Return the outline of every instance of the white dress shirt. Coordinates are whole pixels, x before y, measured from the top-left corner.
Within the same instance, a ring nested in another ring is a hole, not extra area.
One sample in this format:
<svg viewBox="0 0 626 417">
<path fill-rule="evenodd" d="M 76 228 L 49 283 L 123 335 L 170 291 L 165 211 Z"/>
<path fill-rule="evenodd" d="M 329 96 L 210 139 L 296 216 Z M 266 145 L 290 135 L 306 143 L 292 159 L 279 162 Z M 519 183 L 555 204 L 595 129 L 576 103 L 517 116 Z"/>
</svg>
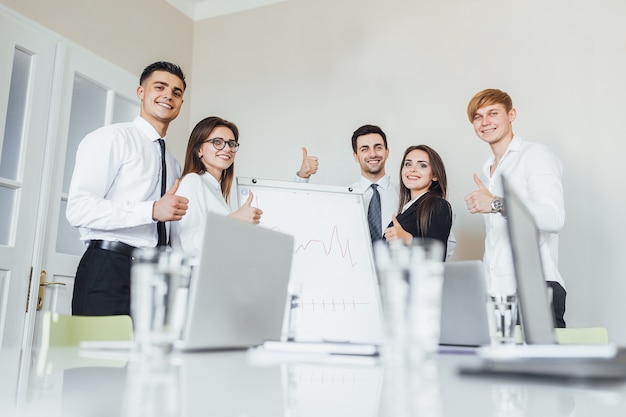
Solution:
<svg viewBox="0 0 626 417">
<path fill-rule="evenodd" d="M 187 213 L 179 223 L 181 244 L 184 251 L 190 255 L 195 256 L 201 247 L 203 240 L 206 221 L 206 215 L 210 212 L 226 216 L 233 212 L 221 193 L 221 186 L 217 179 L 207 172 L 201 175 L 194 173 L 190 173 L 184 176 L 180 183 L 177 193 L 177 195 L 185 197 L 189 200 Z"/>
<path fill-rule="evenodd" d="M 153 203 L 160 198 L 161 160 L 160 146 L 157 141 L 161 136 L 144 118 L 138 117 L 133 122 L 114 124 L 97 129 L 86 136 L 78 146 L 75 165 L 69 189 L 66 216 L 71 225 L 79 228 L 81 239 L 86 242 L 96 239 L 122 242 L 137 247 L 155 247 L 158 241 L 156 223 L 152 218 Z M 167 184 L 165 188 L 169 190 L 181 173 L 180 165 L 166 149 Z M 172 242 L 176 242 L 178 237 L 172 233 L 171 238 Z"/>
<path fill-rule="evenodd" d="M 559 233 L 564 224 L 565 218 L 563 191 L 561 179 L 562 173 L 562 163 L 546 146 L 522 140 L 519 136 L 515 136 L 492 175 L 490 175 L 490 168 L 496 159 L 492 156 L 482 167 L 483 180 L 492 194 L 499 196 L 503 195 L 501 176 L 505 175 L 514 189 L 532 213 L 540 231 L 540 246 L 546 281 L 556 281 L 565 288 L 564 282 L 558 270 L 558 245 Z M 486 230 L 484 261 L 485 272 L 491 291 L 495 293 L 508 294 L 515 292 L 514 269 L 507 228 L 506 218 L 499 214 L 484 214 Z"/>
<path fill-rule="evenodd" d="M 392 215 L 398 213 L 399 197 L 399 186 L 391 180 L 390 175 L 385 175 L 377 181 L 381 204 L 381 230 L 384 231 L 392 220 Z M 373 194 L 373 190 L 371 187 L 372 181 L 362 176 L 361 176 L 358 182 L 351 184 L 350 186 L 353 190 L 363 193 L 364 205 L 366 212 L 367 212 Z"/>
</svg>

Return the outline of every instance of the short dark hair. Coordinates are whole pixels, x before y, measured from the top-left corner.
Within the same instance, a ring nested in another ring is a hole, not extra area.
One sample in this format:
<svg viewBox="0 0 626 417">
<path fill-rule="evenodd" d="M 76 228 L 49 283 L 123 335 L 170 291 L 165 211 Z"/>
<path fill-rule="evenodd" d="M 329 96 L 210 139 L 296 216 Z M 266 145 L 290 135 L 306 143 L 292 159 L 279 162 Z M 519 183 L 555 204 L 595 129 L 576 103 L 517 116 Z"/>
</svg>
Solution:
<svg viewBox="0 0 626 417">
<path fill-rule="evenodd" d="M 156 71 L 163 71 L 168 72 L 178 77 L 182 82 L 185 90 L 186 86 L 185 78 L 184 74 L 181 68 L 177 65 L 169 62 L 163 61 L 158 61 L 147 66 L 143 71 L 140 77 L 139 84 L 141 85 L 146 78 Z"/>
<path fill-rule="evenodd" d="M 380 127 L 375 125 L 371 125 L 367 124 L 369 125 L 364 125 L 355 130 L 352 136 L 352 148 L 354 153 L 357 153 L 357 141 L 358 137 L 369 134 L 379 134 L 383 139 L 384 145 L 386 150 L 388 148 L 386 135 Z"/>
</svg>

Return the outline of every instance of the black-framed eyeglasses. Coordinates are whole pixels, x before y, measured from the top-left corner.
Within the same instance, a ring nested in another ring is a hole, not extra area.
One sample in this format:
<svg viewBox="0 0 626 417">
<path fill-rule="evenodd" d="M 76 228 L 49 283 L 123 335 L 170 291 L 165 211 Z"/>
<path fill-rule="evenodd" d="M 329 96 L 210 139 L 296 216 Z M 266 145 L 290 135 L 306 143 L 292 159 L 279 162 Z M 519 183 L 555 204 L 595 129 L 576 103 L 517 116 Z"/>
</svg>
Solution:
<svg viewBox="0 0 626 417">
<path fill-rule="evenodd" d="M 237 152 L 240 144 L 234 140 L 226 140 L 222 138 L 218 137 L 215 138 L 207 139 L 203 142 L 211 142 L 216 150 L 222 150 L 228 145 L 230 151 L 235 152 Z"/>
</svg>

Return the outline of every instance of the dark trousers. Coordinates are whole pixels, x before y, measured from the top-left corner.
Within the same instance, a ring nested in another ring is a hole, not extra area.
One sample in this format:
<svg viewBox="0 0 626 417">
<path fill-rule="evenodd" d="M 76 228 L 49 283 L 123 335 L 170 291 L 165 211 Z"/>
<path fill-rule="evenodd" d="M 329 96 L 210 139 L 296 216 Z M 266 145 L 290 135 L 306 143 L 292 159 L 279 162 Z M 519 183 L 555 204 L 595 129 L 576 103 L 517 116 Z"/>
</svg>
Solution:
<svg viewBox="0 0 626 417">
<path fill-rule="evenodd" d="M 552 290 L 552 306 L 554 317 L 554 323 L 555 327 L 560 328 L 566 328 L 566 323 L 564 319 L 564 316 L 566 308 L 566 298 L 567 292 L 558 282 L 550 281 L 545 282 Z"/>
<path fill-rule="evenodd" d="M 72 314 L 88 316 L 117 315 L 130 315 L 130 283 L 131 257 L 108 250 L 93 248 L 88 248 L 84 254 L 79 264 L 76 275 L 72 303 Z"/>
</svg>

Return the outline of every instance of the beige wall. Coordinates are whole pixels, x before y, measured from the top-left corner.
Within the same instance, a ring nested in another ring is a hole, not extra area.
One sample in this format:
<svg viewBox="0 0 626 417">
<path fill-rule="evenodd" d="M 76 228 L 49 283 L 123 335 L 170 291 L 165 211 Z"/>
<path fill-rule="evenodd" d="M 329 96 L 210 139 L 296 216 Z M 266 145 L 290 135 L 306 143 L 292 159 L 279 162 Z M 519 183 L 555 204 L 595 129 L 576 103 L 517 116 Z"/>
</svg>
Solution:
<svg viewBox="0 0 626 417">
<path fill-rule="evenodd" d="M 186 75 L 188 86 L 191 87 L 193 28 L 193 22 L 183 14 L 163 0 L 110 0 L 104 1 L 90 0 L 0 0 L 2 4 L 73 42 L 91 51 L 124 69 L 139 76 L 145 66 L 155 61 L 164 60 L 174 62 L 182 67 Z M 190 106 L 187 102 L 177 120 L 173 122 L 168 133 L 169 138 L 181 138 L 177 141 L 171 140 L 171 149 L 180 159 L 183 155 L 189 132 L 189 116 Z"/>
</svg>

